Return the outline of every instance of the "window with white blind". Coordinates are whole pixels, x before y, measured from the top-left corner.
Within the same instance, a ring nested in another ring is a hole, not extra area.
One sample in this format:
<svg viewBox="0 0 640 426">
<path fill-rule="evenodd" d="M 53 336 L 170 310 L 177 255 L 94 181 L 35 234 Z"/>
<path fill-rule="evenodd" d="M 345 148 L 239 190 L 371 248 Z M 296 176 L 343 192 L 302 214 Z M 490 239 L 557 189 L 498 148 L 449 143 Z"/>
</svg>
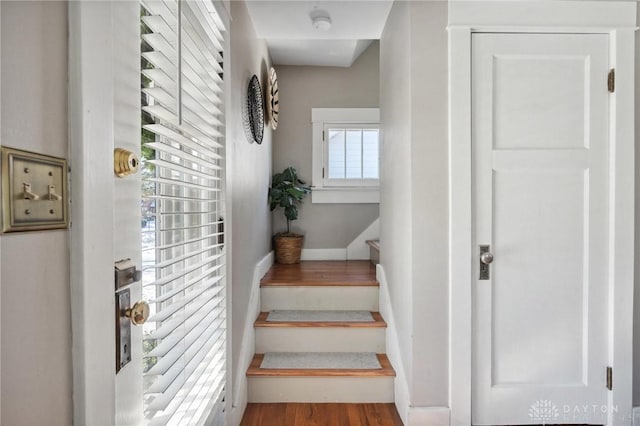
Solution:
<svg viewBox="0 0 640 426">
<path fill-rule="evenodd" d="M 380 160 L 379 108 L 312 108 L 313 134 L 313 174 L 312 181 L 314 188 L 312 195 L 312 203 L 379 203 Z"/>
<path fill-rule="evenodd" d="M 375 124 L 342 124 L 325 124 L 323 133 L 325 161 L 323 165 L 324 187 L 339 186 L 348 186 L 352 187 L 363 186 L 379 186 L 379 126 Z"/>
<path fill-rule="evenodd" d="M 144 382 L 144 406 L 147 425 L 224 424 L 226 373 L 226 330 L 224 218 L 224 104 L 223 63 L 225 40 L 225 28 L 212 2 L 203 0 L 142 0 L 141 5 L 142 122 L 143 226 L 143 297 L 150 302 L 151 314 L 143 330 Z"/>
</svg>

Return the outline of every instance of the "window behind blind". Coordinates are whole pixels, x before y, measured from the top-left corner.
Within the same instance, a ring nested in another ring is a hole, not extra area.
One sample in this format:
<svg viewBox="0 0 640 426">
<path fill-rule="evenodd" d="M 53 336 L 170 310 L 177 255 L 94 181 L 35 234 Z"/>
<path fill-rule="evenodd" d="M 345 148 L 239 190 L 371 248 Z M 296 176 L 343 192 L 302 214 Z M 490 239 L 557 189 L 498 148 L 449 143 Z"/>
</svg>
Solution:
<svg viewBox="0 0 640 426">
<path fill-rule="evenodd" d="M 324 182 L 325 186 L 377 186 L 379 182 L 379 124 L 346 124 L 326 124 L 322 135 L 325 140 L 325 162 Z"/>
<path fill-rule="evenodd" d="M 143 221 L 143 296 L 150 302 L 151 315 L 144 328 L 144 407 L 147 424 L 191 425 L 205 423 L 224 424 L 226 360 L 225 252 L 222 223 L 224 216 L 224 89 L 223 84 L 224 26 L 211 0 L 142 0 L 141 5 L 142 63 Z"/>
</svg>

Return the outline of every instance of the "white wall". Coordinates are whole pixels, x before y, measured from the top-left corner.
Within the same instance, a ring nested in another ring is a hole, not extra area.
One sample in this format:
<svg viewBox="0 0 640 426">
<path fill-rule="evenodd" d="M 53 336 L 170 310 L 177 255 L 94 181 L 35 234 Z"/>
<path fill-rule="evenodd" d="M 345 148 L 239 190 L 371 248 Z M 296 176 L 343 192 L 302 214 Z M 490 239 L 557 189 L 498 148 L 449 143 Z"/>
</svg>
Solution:
<svg viewBox="0 0 640 426">
<path fill-rule="evenodd" d="M 448 251 L 448 214 L 447 47 L 447 2 L 395 2 L 380 43 L 381 57 L 380 89 L 383 142 L 383 159 L 380 222 L 381 234 L 381 263 L 386 273 L 393 310 L 397 323 L 404 367 L 409 383 L 411 407 L 440 406 L 448 405 Z"/>
<path fill-rule="evenodd" d="M 381 253 L 381 262 L 387 276 L 391 298 L 399 330 L 399 337 L 404 365 L 410 381 L 412 405 L 447 405 L 448 371 L 447 335 L 448 313 L 446 309 L 448 292 L 446 270 L 448 248 L 447 233 L 447 92 L 446 62 L 447 44 L 445 28 L 447 19 L 446 2 L 395 2 L 380 43 L 381 83 L 381 112 L 383 127 L 383 180 L 381 196 L 381 243 L 385 249 Z M 640 287 L 640 261 L 636 261 L 634 360 L 634 406 L 640 406 Z M 640 167 L 636 168 L 637 193 L 636 200 L 636 251 L 640 253 Z M 636 163 L 640 165 L 640 119 L 636 123 Z M 640 72 L 636 71 L 636 108 L 640 111 Z M 411 205 L 412 219 L 407 217 L 407 210 L 398 205 Z M 636 55 L 636 65 L 640 71 L 640 55 Z M 407 231 L 411 219 L 414 232 Z M 640 46 L 640 34 L 636 34 L 637 46 Z M 410 188 L 399 182 L 412 182 Z"/>
<path fill-rule="evenodd" d="M 72 423 L 72 386 L 68 232 L 64 230 L 5 235 L 0 238 L 2 353 L 1 377 L 2 425 L 68 425 Z M 63 157 L 67 157 L 67 2 L 48 1 L 40 2 L 4 2 L 2 4 L 1 25 L 1 133 L 2 145 Z"/>
<path fill-rule="evenodd" d="M 232 235 L 232 312 L 232 377 L 236 377 L 236 369 L 241 350 L 243 328 L 250 298 L 253 272 L 256 265 L 271 249 L 271 217 L 267 200 L 268 189 L 271 175 L 272 131 L 266 126 L 262 144 L 249 143 L 245 135 L 242 118 L 242 104 L 250 77 L 255 73 L 264 87 L 270 65 L 270 59 L 266 43 L 257 39 L 244 1 L 231 1 L 231 60 L 230 69 L 225 69 L 225 77 L 231 78 L 230 101 L 226 109 L 228 130 L 227 141 L 231 179 L 229 197 L 233 216 Z"/>
<path fill-rule="evenodd" d="M 413 380 L 412 369 L 412 346 L 411 337 L 413 333 L 412 312 L 413 308 L 412 299 L 413 289 L 411 283 L 412 248 L 411 219 L 411 93 L 410 10 L 411 6 L 410 2 L 395 2 L 392 8 L 380 41 L 380 96 L 383 101 L 380 106 L 382 145 L 380 208 L 380 242 L 383 249 L 380 254 L 381 264 L 385 271 L 389 288 L 389 294 L 395 319 L 403 366 L 409 383 Z"/>
<path fill-rule="evenodd" d="M 274 171 L 279 172 L 290 166 L 294 166 L 303 180 L 310 182 L 312 174 L 312 134 L 311 109 L 318 107 L 379 107 L 379 42 L 373 42 L 369 47 L 354 63 L 350 68 L 309 66 L 275 66 L 278 76 L 280 104 L 278 128 L 274 131 L 273 166 Z M 305 248 L 317 249 L 326 248 L 345 248 L 379 216 L 379 204 L 313 204 L 308 196 L 300 210 L 299 219 L 292 223 L 293 231 L 305 234 Z M 276 232 L 286 230 L 286 223 L 281 208 L 273 213 L 273 227 Z"/>
</svg>

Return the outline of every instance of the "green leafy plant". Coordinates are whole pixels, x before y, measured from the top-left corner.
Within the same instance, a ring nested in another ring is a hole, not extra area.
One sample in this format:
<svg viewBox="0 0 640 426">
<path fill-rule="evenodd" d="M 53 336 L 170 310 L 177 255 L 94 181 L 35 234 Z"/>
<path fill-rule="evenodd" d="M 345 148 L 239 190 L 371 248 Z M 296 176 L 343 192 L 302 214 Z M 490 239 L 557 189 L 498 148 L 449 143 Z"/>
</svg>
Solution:
<svg viewBox="0 0 640 426">
<path fill-rule="evenodd" d="M 270 210 L 272 211 L 279 207 L 283 209 L 284 215 L 287 221 L 287 234 L 290 234 L 290 223 L 298 218 L 298 207 L 306 195 L 311 192 L 311 188 L 304 183 L 297 175 L 297 171 L 292 167 L 288 167 L 283 172 L 274 174 L 272 178 L 272 185 L 269 189 L 269 196 Z"/>
</svg>

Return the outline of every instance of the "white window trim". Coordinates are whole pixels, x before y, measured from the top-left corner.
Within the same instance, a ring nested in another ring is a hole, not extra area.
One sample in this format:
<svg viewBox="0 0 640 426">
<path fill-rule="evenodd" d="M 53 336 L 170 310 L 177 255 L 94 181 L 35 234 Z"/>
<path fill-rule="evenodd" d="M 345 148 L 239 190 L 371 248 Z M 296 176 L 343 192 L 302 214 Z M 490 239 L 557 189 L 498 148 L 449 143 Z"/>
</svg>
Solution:
<svg viewBox="0 0 640 426">
<path fill-rule="evenodd" d="M 312 182 L 313 190 L 311 194 L 311 203 L 379 203 L 380 198 L 379 189 L 379 184 L 374 185 L 366 184 L 356 187 L 342 186 L 328 186 L 322 175 L 322 170 L 324 166 L 324 159 L 326 154 L 323 139 L 323 132 L 327 124 L 350 124 L 357 123 L 365 125 L 379 124 L 380 118 L 379 108 L 312 108 L 312 126 L 313 130 L 312 145 Z"/>
</svg>

